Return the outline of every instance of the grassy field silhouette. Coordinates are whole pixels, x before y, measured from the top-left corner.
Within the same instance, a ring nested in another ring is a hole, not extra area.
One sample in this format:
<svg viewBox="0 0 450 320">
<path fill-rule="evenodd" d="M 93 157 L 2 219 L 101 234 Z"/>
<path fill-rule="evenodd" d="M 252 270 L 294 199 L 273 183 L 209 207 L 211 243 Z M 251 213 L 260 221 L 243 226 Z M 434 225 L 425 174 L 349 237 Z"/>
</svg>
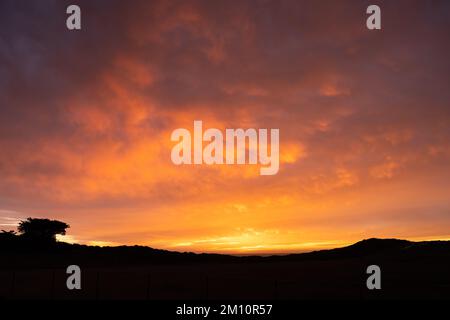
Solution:
<svg viewBox="0 0 450 320">
<path fill-rule="evenodd" d="M 170 299 L 184 299 L 188 300 L 205 299 L 281 299 L 367 299 L 450 298 L 450 241 L 413 242 L 394 239 L 368 239 L 343 248 L 277 256 L 237 256 L 214 254 L 201 254 L 174 252 L 139 246 L 98 247 L 58 242 L 45 242 L 33 241 L 16 235 L 3 233 L 0 242 L 0 253 L 2 258 L 0 264 L 0 297 L 4 299 Z M 82 271 L 82 290 L 68 290 L 66 286 L 66 267 L 73 264 L 79 265 Z M 380 266 L 382 273 L 382 290 L 368 290 L 366 286 L 366 267 L 373 264 Z"/>
</svg>

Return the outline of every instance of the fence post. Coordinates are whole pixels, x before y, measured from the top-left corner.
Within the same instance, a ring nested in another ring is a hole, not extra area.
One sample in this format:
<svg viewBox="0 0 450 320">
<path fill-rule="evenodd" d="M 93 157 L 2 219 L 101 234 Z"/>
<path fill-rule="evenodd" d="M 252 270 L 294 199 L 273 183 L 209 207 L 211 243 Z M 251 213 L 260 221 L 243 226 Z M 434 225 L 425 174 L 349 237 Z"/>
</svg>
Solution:
<svg viewBox="0 0 450 320">
<path fill-rule="evenodd" d="M 55 286 L 55 271 L 56 270 L 52 269 L 52 273 L 51 288 L 51 299 L 53 300 L 55 296 L 54 294 Z"/>
<path fill-rule="evenodd" d="M 149 300 L 150 298 L 150 293 L 151 279 L 151 275 L 152 274 L 148 273 L 147 278 L 147 286 L 146 299 Z"/>
<path fill-rule="evenodd" d="M 278 299 L 278 281 L 279 280 L 275 279 L 274 288 L 274 299 Z"/>
<path fill-rule="evenodd" d="M 101 272 L 97 271 L 96 278 L 96 293 L 95 295 L 97 301 L 99 298 L 99 287 L 100 273 Z"/>
<path fill-rule="evenodd" d="M 15 284 L 16 272 L 14 271 L 12 271 L 12 276 L 11 289 L 10 296 L 12 300 L 14 298 L 15 290 Z"/>
<path fill-rule="evenodd" d="M 205 286 L 206 300 L 208 299 L 209 293 L 209 284 L 208 277 L 209 276 L 205 275 Z"/>
</svg>

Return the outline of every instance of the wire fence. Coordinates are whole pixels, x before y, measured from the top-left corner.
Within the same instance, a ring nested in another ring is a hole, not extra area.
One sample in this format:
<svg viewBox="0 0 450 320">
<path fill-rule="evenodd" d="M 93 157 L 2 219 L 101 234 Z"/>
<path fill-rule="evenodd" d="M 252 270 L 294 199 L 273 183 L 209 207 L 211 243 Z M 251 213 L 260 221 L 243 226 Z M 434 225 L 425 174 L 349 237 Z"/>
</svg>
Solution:
<svg viewBox="0 0 450 320">
<path fill-rule="evenodd" d="M 364 298 L 364 290 L 362 284 L 365 279 L 358 278 L 342 279 L 337 287 L 335 280 L 333 287 L 325 280 L 321 282 L 307 277 L 287 280 L 265 275 L 240 276 L 221 274 L 212 275 L 204 273 L 130 271 L 88 270 L 81 272 L 81 290 L 69 290 L 66 285 L 67 275 L 64 270 L 52 269 L 51 270 L 11 271 L 0 270 L 0 298 L 7 299 L 128 299 L 144 300 L 167 299 L 289 299 L 323 297 L 355 298 L 359 299 Z"/>
</svg>

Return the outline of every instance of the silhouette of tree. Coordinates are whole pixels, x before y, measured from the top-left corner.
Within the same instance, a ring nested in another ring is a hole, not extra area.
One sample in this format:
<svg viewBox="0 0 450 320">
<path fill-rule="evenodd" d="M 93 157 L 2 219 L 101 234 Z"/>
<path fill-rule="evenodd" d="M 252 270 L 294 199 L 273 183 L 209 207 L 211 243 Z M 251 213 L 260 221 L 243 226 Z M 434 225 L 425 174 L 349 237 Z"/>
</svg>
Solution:
<svg viewBox="0 0 450 320">
<path fill-rule="evenodd" d="M 43 219 L 33 218 L 28 218 L 25 220 L 20 222 L 18 228 L 17 228 L 19 232 L 23 237 L 28 238 L 33 240 L 55 242 L 56 240 L 56 234 L 65 235 L 66 233 L 66 229 L 70 227 L 69 225 L 63 222 L 56 220 Z"/>
<path fill-rule="evenodd" d="M 16 235 L 16 232 L 13 230 L 11 230 L 7 231 L 2 229 L 2 231 L 1 229 L 2 234 L 12 235 Z"/>
<path fill-rule="evenodd" d="M 12 230 L 9 231 L 1 230 L 0 237 L 0 241 L 14 240 L 16 237 L 17 239 L 16 232 Z"/>
</svg>

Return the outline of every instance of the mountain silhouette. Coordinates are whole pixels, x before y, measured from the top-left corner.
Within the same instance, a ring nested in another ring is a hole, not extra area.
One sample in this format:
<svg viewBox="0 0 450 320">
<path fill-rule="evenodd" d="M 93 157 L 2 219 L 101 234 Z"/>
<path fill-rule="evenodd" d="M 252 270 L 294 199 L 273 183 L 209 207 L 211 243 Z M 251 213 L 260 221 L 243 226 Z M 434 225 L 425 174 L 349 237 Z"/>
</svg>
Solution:
<svg viewBox="0 0 450 320">
<path fill-rule="evenodd" d="M 219 254 L 201 254 L 169 251 L 140 246 L 99 247 L 59 242 L 49 243 L 36 243 L 11 234 L 0 235 L 0 282 L 12 285 L 0 287 L 0 298 L 29 299 L 46 297 L 70 299 L 305 299 L 361 299 L 450 298 L 450 241 L 429 241 L 415 242 L 397 239 L 366 239 L 345 247 L 304 253 L 266 256 L 238 256 Z M 83 276 L 83 291 L 68 291 L 65 286 L 66 268 L 74 264 L 80 266 Z M 366 286 L 367 268 L 370 264 L 379 266 L 382 274 L 382 290 L 369 291 Z"/>
<path fill-rule="evenodd" d="M 231 262 L 255 262 L 288 261 L 324 260 L 358 258 L 382 256 L 386 257 L 393 256 L 414 258 L 418 256 L 426 256 L 441 255 L 445 257 L 450 254 L 450 241 L 431 241 L 413 242 L 408 240 L 371 238 L 363 240 L 345 247 L 308 252 L 279 255 L 260 256 L 256 255 L 238 256 L 222 254 L 181 252 L 157 249 L 145 246 L 126 246 L 104 247 L 56 242 L 52 244 L 35 242 L 24 239 L 14 239 L 10 237 L 4 239 L 0 238 L 0 253 L 4 256 L 11 254 L 15 256 L 14 260 L 2 259 L 0 267 L 11 266 L 33 266 L 52 266 L 69 259 L 77 258 L 84 263 L 95 265 L 117 265 L 139 263 L 185 263 L 202 262 L 214 263 Z M 39 254 L 45 256 L 45 260 L 35 260 L 25 261 L 28 254 L 34 255 Z"/>
</svg>

